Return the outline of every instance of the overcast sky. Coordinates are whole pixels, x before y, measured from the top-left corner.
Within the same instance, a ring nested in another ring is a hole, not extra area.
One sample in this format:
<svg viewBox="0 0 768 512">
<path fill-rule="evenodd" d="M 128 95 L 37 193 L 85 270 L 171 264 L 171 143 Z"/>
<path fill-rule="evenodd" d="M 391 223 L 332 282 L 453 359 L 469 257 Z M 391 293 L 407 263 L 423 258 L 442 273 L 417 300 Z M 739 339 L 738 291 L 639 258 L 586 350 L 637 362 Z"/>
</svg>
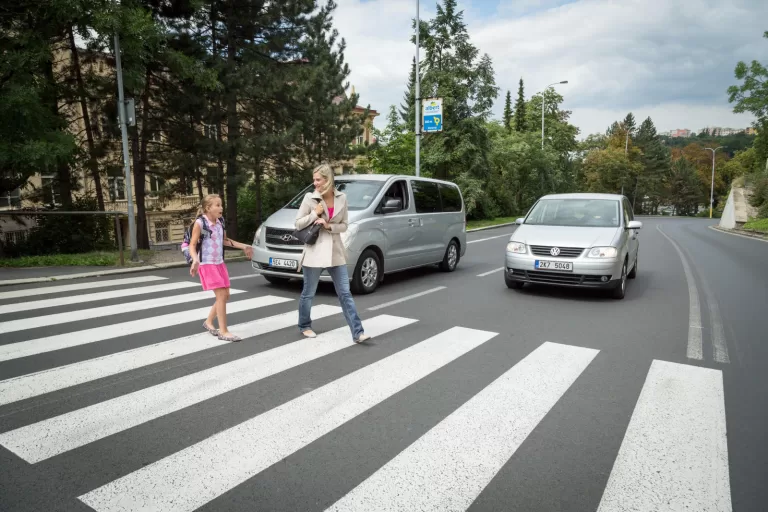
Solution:
<svg viewBox="0 0 768 512">
<path fill-rule="evenodd" d="M 737 82 L 733 74 L 736 62 L 756 59 L 768 65 L 768 41 L 761 36 L 768 28 L 768 0 L 459 0 L 472 44 L 491 56 L 500 92 L 494 107 L 494 116 L 500 118 L 507 89 L 516 97 L 518 79 L 524 78 L 526 99 L 555 81 L 568 80 L 569 84 L 556 86 L 565 99 L 561 108 L 573 111 L 571 121 L 581 129 L 580 139 L 591 133 L 602 133 L 615 120 L 622 119 L 630 110 L 639 122 L 650 115 L 659 131 L 687 128 L 696 131 L 707 126 L 743 128 L 752 122 L 752 115 L 734 114 L 725 89 Z M 336 0 L 335 26 L 347 43 L 345 57 L 351 68 L 350 82 L 360 96 L 359 103 L 380 111 L 375 126 L 383 128 L 389 105 L 401 105 L 415 47 L 409 43 L 411 22 L 415 16 L 416 0 Z M 421 0 L 420 15 L 423 21 L 434 17 L 437 0 Z"/>
</svg>

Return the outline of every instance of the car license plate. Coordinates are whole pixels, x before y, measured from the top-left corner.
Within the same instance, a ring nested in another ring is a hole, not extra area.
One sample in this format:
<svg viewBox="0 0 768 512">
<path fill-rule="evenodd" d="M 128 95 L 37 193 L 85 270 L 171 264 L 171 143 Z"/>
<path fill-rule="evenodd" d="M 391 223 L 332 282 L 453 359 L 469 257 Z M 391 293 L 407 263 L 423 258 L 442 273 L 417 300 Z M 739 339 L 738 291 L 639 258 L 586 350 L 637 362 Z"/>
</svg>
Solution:
<svg viewBox="0 0 768 512">
<path fill-rule="evenodd" d="M 297 260 L 289 260 L 277 258 L 270 258 L 269 261 L 270 266 L 285 268 L 292 269 L 297 269 Z"/>
<path fill-rule="evenodd" d="M 535 260 L 535 268 L 543 270 L 551 270 L 569 272 L 573 272 L 573 263 L 571 262 L 554 261 L 540 260 Z"/>
</svg>

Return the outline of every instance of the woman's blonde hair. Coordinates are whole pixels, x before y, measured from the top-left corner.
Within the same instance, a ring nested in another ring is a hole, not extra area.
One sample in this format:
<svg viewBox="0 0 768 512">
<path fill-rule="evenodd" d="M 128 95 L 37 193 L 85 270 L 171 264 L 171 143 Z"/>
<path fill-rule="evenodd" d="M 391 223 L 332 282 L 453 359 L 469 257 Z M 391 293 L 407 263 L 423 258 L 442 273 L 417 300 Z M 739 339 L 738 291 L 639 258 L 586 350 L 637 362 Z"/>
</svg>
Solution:
<svg viewBox="0 0 768 512">
<path fill-rule="evenodd" d="M 312 174 L 318 174 L 327 180 L 325 187 L 320 191 L 321 195 L 325 195 L 328 191 L 333 189 L 335 187 L 334 178 L 334 172 L 330 165 L 323 163 L 314 168 Z"/>
<path fill-rule="evenodd" d="M 201 203 L 201 207 L 198 207 L 196 217 L 204 214 L 213 204 L 216 199 L 221 199 L 218 194 L 209 194 L 204 197 Z"/>
</svg>

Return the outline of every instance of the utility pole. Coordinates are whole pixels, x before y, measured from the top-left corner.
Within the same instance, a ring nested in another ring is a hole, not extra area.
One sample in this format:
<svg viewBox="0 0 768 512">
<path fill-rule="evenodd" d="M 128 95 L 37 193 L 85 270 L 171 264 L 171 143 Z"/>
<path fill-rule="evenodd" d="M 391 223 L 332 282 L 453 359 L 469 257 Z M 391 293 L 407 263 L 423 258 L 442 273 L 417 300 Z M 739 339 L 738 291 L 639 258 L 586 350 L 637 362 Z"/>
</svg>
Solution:
<svg viewBox="0 0 768 512">
<path fill-rule="evenodd" d="M 117 32 L 114 37 L 117 79 L 118 84 L 118 112 L 122 137 L 122 141 L 123 159 L 127 200 L 127 210 L 129 229 L 129 241 L 131 249 L 130 261 L 138 262 L 137 240 L 133 201 L 131 172 L 130 168 L 128 146 L 127 125 L 128 121 L 126 105 L 124 97 L 122 69 L 121 64 L 121 53 L 119 39 Z"/>
<path fill-rule="evenodd" d="M 416 32 L 415 39 L 416 43 L 415 74 L 415 174 L 418 178 L 420 175 L 420 138 L 421 134 L 420 125 L 420 105 L 421 101 L 420 94 L 419 50 L 419 38 L 420 32 L 419 9 L 419 0 L 416 0 Z"/>
<path fill-rule="evenodd" d="M 726 146 L 721 146 L 714 149 L 710 148 L 706 148 L 704 149 L 712 151 L 712 172 L 711 183 L 710 206 L 710 213 L 709 218 L 711 219 L 713 215 L 713 194 L 714 184 L 715 162 L 715 152 L 719 149 L 723 148 Z"/>
</svg>

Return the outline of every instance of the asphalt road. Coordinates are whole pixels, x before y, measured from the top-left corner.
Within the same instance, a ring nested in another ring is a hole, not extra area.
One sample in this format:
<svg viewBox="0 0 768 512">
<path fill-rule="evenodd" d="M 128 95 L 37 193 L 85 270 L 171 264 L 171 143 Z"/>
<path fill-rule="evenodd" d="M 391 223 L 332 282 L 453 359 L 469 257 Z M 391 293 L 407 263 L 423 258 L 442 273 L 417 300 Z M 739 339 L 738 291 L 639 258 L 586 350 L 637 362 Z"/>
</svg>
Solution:
<svg viewBox="0 0 768 512">
<path fill-rule="evenodd" d="M 253 275 L 249 262 L 229 264 L 233 292 L 228 314 L 232 331 L 247 337 L 242 343 L 224 343 L 203 332 L 200 325 L 212 300 L 184 268 L 0 289 L 0 511 L 138 510 L 317 511 L 327 510 L 614 511 L 644 510 L 764 511 L 768 503 L 768 314 L 768 243 L 713 231 L 710 220 L 646 218 L 640 236 L 639 272 L 620 301 L 599 292 L 540 287 L 509 290 L 503 280 L 504 249 L 512 227 L 472 233 L 467 253 L 451 275 L 430 267 L 389 276 L 375 294 L 354 297 L 371 341 L 354 346 L 330 284 L 319 284 L 314 340 L 302 340 L 295 325 L 300 282 L 276 287 Z"/>
</svg>

